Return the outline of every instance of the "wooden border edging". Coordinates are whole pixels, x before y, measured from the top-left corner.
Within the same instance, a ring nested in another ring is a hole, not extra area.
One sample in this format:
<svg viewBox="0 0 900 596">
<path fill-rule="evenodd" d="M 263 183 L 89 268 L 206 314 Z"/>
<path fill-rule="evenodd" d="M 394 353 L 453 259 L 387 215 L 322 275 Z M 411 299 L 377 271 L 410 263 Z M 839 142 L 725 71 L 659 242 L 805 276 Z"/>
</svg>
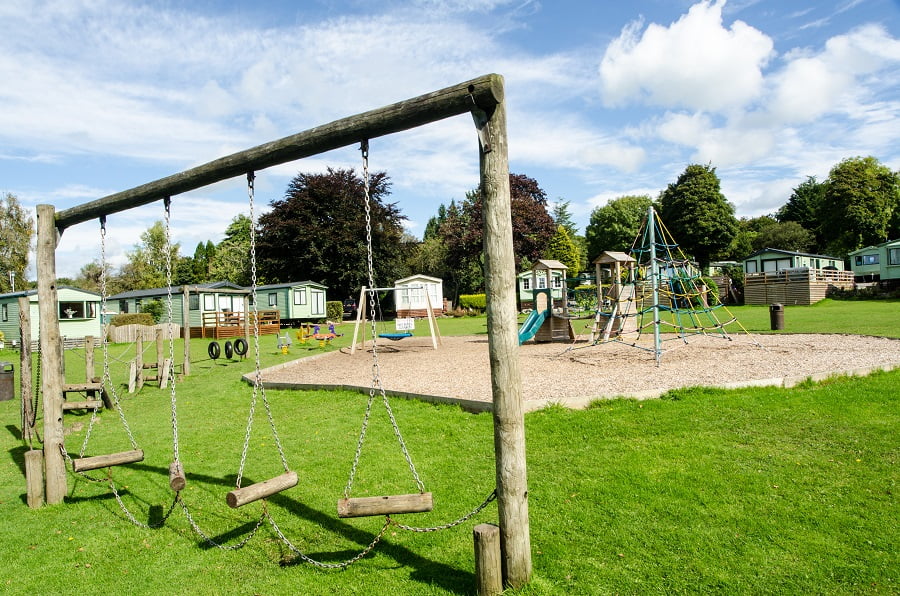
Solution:
<svg viewBox="0 0 900 596">
<path fill-rule="evenodd" d="M 875 372 L 900 369 L 900 363 L 833 371 L 822 371 L 805 375 L 766 378 L 707 385 L 706 387 L 726 389 L 738 389 L 748 387 L 777 387 L 790 388 L 809 380 L 819 382 L 835 376 L 866 376 Z M 591 396 L 571 398 L 549 398 L 524 401 L 524 411 L 528 413 L 541 410 L 553 404 L 571 409 L 586 409 L 594 402 L 612 399 L 634 399 L 638 400 L 657 399 L 669 391 L 679 389 L 655 389 L 601 396 Z M 480 413 L 492 411 L 492 402 L 453 397 L 385 389 L 385 395 L 406 399 L 415 399 L 429 403 L 456 405 L 467 412 Z M 272 382 L 263 381 L 262 386 L 267 389 L 275 390 L 326 391 L 349 391 L 367 394 L 371 387 L 345 384 Z M 261 370 L 261 375 L 283 369 L 301 360 L 322 358 L 335 353 L 328 352 L 280 364 Z M 245 382 L 252 385 L 254 381 L 252 372 L 241 376 Z"/>
</svg>

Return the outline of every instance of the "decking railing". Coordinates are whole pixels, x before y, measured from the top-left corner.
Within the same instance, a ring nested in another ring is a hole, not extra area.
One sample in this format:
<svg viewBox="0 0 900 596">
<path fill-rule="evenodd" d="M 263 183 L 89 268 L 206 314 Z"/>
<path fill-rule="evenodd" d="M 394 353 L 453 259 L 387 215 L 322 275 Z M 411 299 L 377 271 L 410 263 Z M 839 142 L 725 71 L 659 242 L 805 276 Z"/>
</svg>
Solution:
<svg viewBox="0 0 900 596">
<path fill-rule="evenodd" d="M 191 333 L 192 337 L 213 338 L 217 339 L 243 336 L 245 332 L 245 320 L 251 331 L 254 324 L 254 315 L 258 314 L 259 332 L 262 335 L 279 333 L 280 327 L 280 315 L 278 310 L 261 310 L 257 313 L 251 312 L 247 313 L 234 311 L 226 311 L 204 312 L 201 318 L 202 325 L 198 327 L 192 327 Z"/>
<path fill-rule="evenodd" d="M 749 273 L 745 275 L 744 290 L 745 303 L 758 305 L 775 303 L 808 305 L 813 304 L 825 298 L 833 291 L 839 289 L 852 289 L 854 285 L 854 275 L 852 271 L 840 271 L 828 269 L 817 269 L 797 268 L 773 272 Z"/>
</svg>

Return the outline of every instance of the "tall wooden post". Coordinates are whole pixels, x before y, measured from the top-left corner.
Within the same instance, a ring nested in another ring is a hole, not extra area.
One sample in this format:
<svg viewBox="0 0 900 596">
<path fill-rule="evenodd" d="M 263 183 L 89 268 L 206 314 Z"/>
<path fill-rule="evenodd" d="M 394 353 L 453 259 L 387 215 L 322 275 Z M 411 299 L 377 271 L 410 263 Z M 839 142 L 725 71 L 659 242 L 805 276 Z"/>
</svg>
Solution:
<svg viewBox="0 0 900 596">
<path fill-rule="evenodd" d="M 183 367 L 182 372 L 184 376 L 190 376 L 190 337 L 191 333 L 190 322 L 190 288 L 186 284 L 183 288 L 182 301 L 182 306 L 183 310 L 182 315 L 183 347 L 184 352 L 183 357 Z"/>
<path fill-rule="evenodd" d="M 488 331 L 492 386 L 496 474 L 504 583 L 517 589 L 530 581 L 532 570 L 530 539 L 524 422 L 520 366 L 518 356 L 518 334 L 515 290 L 516 282 L 512 232 L 505 102 L 500 101 L 488 112 L 474 112 L 480 143 L 481 191 L 484 202 L 483 217 Z"/>
<path fill-rule="evenodd" d="M 51 205 L 37 205 L 37 248 L 36 254 L 40 324 L 40 348 L 44 417 L 44 438 L 43 445 L 46 489 L 45 498 L 47 504 L 57 504 L 62 502 L 66 493 L 66 476 L 65 461 L 60 449 L 64 441 L 62 399 L 62 355 L 58 313 L 58 300 L 56 282 L 55 251 L 57 244 L 57 229 L 55 223 L 55 208 Z"/>
<path fill-rule="evenodd" d="M 30 303 L 27 296 L 18 298 L 20 331 L 20 386 L 22 429 L 22 439 L 31 446 L 34 431 L 31 424 L 34 419 L 33 400 L 32 371 L 31 333 L 30 310 Z"/>
<path fill-rule="evenodd" d="M 250 342 L 250 301 L 249 296 L 243 296 L 243 314 L 244 336 L 246 342 L 249 350 Z"/>
<path fill-rule="evenodd" d="M 95 376 L 95 370 L 94 351 L 95 341 L 93 336 L 85 336 L 85 369 L 86 383 L 93 383 Z"/>
</svg>

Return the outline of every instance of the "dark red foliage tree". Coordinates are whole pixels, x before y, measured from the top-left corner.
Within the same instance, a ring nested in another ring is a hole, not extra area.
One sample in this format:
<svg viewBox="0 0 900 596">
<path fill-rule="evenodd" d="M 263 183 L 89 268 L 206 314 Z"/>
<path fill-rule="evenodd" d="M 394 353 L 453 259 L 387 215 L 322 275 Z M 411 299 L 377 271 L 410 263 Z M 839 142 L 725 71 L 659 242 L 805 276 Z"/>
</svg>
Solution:
<svg viewBox="0 0 900 596">
<path fill-rule="evenodd" d="M 258 268 L 261 277 L 267 284 L 309 280 L 325 284 L 329 289 L 329 299 L 338 299 L 357 296 L 361 286 L 367 285 L 367 262 L 364 183 L 354 170 L 330 169 L 324 174 L 299 173 L 289 184 L 283 199 L 272 201 L 272 210 L 260 217 L 257 241 Z M 391 286 L 403 271 L 401 257 L 402 217 L 395 203 L 384 202 L 390 187 L 388 176 L 383 172 L 370 175 L 370 185 L 373 259 L 377 286 Z"/>
</svg>

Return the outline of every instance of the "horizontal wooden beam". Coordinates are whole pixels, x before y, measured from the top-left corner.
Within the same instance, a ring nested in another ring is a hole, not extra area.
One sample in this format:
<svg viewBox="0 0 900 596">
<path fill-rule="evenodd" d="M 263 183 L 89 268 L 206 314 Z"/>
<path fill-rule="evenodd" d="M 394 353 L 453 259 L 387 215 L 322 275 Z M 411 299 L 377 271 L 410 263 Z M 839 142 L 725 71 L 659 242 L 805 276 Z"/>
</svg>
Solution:
<svg viewBox="0 0 900 596">
<path fill-rule="evenodd" d="M 460 84 L 380 108 L 345 118 L 227 156 L 170 176 L 64 210 L 56 213 L 56 227 L 61 232 L 70 226 L 204 187 L 217 182 L 353 144 L 370 139 L 398 132 L 468 112 L 479 111 L 491 113 L 494 107 L 503 101 L 503 81 L 500 75 L 490 74 Z"/>
</svg>

